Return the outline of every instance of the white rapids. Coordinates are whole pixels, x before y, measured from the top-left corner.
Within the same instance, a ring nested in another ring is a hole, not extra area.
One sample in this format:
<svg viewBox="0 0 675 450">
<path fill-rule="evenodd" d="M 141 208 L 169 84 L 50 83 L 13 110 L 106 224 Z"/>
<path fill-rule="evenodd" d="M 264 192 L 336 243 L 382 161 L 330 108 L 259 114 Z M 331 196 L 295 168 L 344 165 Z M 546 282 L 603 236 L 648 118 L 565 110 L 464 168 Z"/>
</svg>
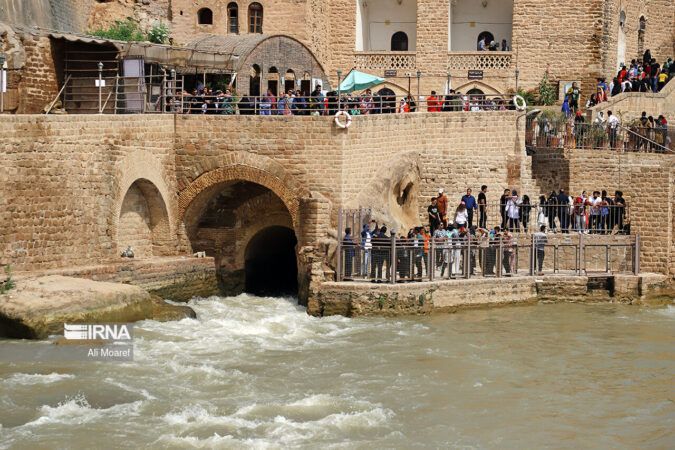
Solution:
<svg viewBox="0 0 675 450">
<path fill-rule="evenodd" d="M 666 447 L 673 443 L 675 404 L 666 393 L 671 392 L 675 353 L 675 307 L 651 310 L 619 305 L 539 305 L 400 319 L 325 317 L 311 317 L 292 299 L 243 296 L 191 300 L 198 318 L 165 323 L 146 321 L 135 325 L 134 363 L 12 363 L 0 368 L 0 448 L 142 447 L 167 448 L 282 448 L 536 447 L 546 445 L 630 448 L 635 446 Z"/>
</svg>

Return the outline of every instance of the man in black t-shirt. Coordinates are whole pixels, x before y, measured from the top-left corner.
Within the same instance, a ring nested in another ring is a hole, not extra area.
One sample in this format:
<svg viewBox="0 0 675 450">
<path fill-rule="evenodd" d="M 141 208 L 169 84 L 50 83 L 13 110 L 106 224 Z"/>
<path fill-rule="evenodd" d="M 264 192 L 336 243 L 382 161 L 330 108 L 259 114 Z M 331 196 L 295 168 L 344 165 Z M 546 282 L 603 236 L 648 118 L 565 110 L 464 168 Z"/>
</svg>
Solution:
<svg viewBox="0 0 675 450">
<path fill-rule="evenodd" d="M 486 229 L 487 215 L 487 201 L 486 197 L 487 189 L 487 185 L 481 186 L 481 191 L 478 195 L 479 219 L 479 228 Z"/>
<path fill-rule="evenodd" d="M 502 222 L 500 228 L 502 229 L 506 228 L 507 217 L 506 212 L 506 204 L 508 200 L 509 200 L 511 196 L 511 192 L 510 189 L 505 189 L 503 194 L 500 198 L 500 213 L 502 218 Z"/>
<path fill-rule="evenodd" d="M 431 205 L 429 205 L 428 209 L 429 223 L 432 235 L 437 228 L 441 220 L 439 215 L 437 203 L 437 199 L 433 196 L 431 199 Z"/>
</svg>

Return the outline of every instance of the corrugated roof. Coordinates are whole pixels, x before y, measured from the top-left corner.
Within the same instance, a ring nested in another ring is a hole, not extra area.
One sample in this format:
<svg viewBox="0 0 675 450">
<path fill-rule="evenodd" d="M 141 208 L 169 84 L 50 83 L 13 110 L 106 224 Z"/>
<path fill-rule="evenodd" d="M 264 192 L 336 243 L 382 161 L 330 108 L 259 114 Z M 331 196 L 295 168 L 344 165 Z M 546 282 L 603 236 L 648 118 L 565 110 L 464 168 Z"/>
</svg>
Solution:
<svg viewBox="0 0 675 450">
<path fill-rule="evenodd" d="M 279 35 L 248 34 L 250 35 L 228 35 L 224 36 L 210 35 L 199 38 L 186 45 L 186 47 L 190 48 L 228 53 L 245 57 L 256 48 L 259 44 L 268 39 L 275 37 L 282 37 Z"/>
<path fill-rule="evenodd" d="M 11 23 L 12 29 L 18 34 L 25 34 L 49 36 L 54 39 L 62 39 L 71 42 L 79 42 L 112 46 L 117 49 L 121 58 L 136 56 L 141 57 L 147 62 L 152 62 L 189 72 L 196 70 L 203 72 L 225 73 L 234 71 L 238 56 L 232 52 L 225 52 L 207 48 L 178 47 L 147 42 L 131 42 L 108 39 L 76 33 L 66 33 L 35 27 L 28 27 Z"/>
</svg>

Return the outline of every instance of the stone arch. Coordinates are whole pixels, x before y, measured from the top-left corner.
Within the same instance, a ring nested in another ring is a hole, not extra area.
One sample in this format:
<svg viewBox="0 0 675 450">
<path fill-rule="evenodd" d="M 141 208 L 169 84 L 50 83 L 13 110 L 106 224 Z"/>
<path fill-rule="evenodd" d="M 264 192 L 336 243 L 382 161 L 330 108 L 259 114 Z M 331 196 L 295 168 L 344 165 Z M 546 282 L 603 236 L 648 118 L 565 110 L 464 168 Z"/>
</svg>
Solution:
<svg viewBox="0 0 675 450">
<path fill-rule="evenodd" d="M 122 200 L 118 216 L 116 237 L 117 253 L 119 254 L 129 246 L 133 248 L 136 258 L 145 258 L 168 254 L 171 237 L 171 225 L 166 204 L 158 188 L 150 181 L 146 179 L 137 179 L 128 188 Z"/>
<path fill-rule="evenodd" d="M 169 242 L 175 234 L 174 221 L 174 202 L 164 178 L 164 169 L 158 158 L 147 152 L 138 151 L 126 156 L 117 166 L 115 171 L 118 175 L 115 202 L 112 209 L 113 213 L 111 231 L 112 242 L 119 243 L 119 223 L 122 212 L 123 203 L 131 187 L 137 182 L 143 181 L 137 186 L 146 197 L 152 198 L 154 203 L 163 205 L 166 216 L 166 226 L 164 226 L 164 220 L 160 221 L 162 225 L 157 228 L 157 246 L 161 242 Z M 163 246 L 154 248 L 157 252 L 164 253 Z M 154 187 L 155 192 L 149 186 Z"/>
<path fill-rule="evenodd" d="M 502 93 L 497 89 L 483 82 L 477 81 L 470 81 L 459 86 L 453 88 L 455 91 L 459 91 L 465 93 L 471 90 L 476 89 L 482 91 L 486 95 L 501 95 Z"/>
<path fill-rule="evenodd" d="M 177 218 L 179 222 L 183 220 L 187 208 L 198 195 L 207 189 L 232 181 L 247 181 L 258 184 L 268 189 L 281 199 L 292 218 L 294 227 L 298 222 L 299 203 L 300 193 L 299 188 L 290 175 L 286 173 L 282 166 L 268 158 L 256 157 L 257 165 L 251 165 L 244 163 L 236 163 L 212 170 L 201 175 L 179 194 L 178 201 L 178 211 Z M 256 155 L 247 155 L 251 158 Z"/>
</svg>

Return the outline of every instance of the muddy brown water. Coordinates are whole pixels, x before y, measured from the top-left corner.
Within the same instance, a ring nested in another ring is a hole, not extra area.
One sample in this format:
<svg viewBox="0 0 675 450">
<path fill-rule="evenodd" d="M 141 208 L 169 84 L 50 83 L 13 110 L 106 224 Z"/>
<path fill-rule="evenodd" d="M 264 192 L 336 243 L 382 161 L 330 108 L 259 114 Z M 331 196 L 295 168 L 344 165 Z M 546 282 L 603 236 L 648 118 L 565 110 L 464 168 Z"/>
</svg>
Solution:
<svg viewBox="0 0 675 450">
<path fill-rule="evenodd" d="M 310 317 L 290 299 L 243 296 L 190 301 L 199 318 L 168 323 L 142 322 L 135 329 L 135 359 L 134 363 L 11 363 L 0 366 L 0 448 L 137 448 L 144 446 L 159 448 L 525 448 L 558 447 L 611 448 L 672 448 L 675 438 L 675 306 L 655 308 L 607 304 L 541 304 L 397 319 L 326 317 Z"/>
</svg>

